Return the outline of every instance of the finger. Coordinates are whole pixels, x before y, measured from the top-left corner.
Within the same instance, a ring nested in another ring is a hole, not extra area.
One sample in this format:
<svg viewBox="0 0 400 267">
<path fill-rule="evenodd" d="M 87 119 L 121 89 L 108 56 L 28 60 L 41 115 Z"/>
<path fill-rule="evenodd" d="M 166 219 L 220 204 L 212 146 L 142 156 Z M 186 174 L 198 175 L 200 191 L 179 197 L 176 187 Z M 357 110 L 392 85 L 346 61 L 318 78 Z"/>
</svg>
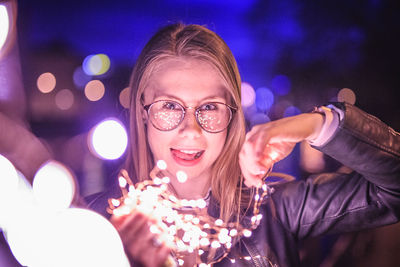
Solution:
<svg viewBox="0 0 400 267">
<path fill-rule="evenodd" d="M 134 213 L 128 215 L 121 225 L 119 225 L 117 229 L 124 243 L 124 244 L 128 245 L 135 240 L 134 239 L 139 235 L 144 233 L 142 232 L 149 232 L 148 225 L 148 217 L 138 212 L 134 212 Z"/>
<path fill-rule="evenodd" d="M 165 266 L 165 262 L 166 263 L 170 253 L 170 249 L 164 246 L 163 247 L 157 248 L 149 248 L 147 252 L 142 253 L 144 259 L 141 261 L 146 263 L 144 265 L 153 267 L 154 266 Z"/>
<path fill-rule="evenodd" d="M 241 153 L 239 155 L 239 163 L 241 168 L 245 175 L 247 175 L 247 173 L 254 175 L 264 174 L 266 170 L 265 169 L 261 164 L 259 164 L 257 159 L 254 155 L 254 153 L 252 150 L 251 146 L 247 145 L 243 148 L 243 149 Z"/>
</svg>

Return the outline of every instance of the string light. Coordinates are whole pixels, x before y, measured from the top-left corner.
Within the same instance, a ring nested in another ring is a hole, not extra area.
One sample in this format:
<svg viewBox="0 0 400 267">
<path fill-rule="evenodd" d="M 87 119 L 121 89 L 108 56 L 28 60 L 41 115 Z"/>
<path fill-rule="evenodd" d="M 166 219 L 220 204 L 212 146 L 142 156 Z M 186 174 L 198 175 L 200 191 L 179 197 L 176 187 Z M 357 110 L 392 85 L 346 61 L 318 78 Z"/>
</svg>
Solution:
<svg viewBox="0 0 400 267">
<path fill-rule="evenodd" d="M 155 222 L 151 227 L 151 232 L 157 234 L 159 240 L 171 249 L 179 266 L 184 265 L 184 256 L 195 251 L 196 263 L 200 266 L 208 266 L 213 263 L 213 259 L 207 259 L 207 257 L 201 257 L 204 253 L 209 252 L 206 256 L 214 255 L 215 250 L 222 248 L 224 252 L 223 257 L 219 258 L 218 261 L 227 256 L 234 241 L 244 237 L 250 237 L 252 234 L 252 230 L 256 229 L 262 220 L 262 216 L 259 209 L 263 200 L 273 193 L 274 189 L 268 185 L 266 181 L 261 186 L 256 188 L 254 200 L 253 213 L 250 227 L 245 227 L 237 222 L 224 222 L 223 220 L 212 217 L 202 211 L 207 205 L 206 201 L 203 199 L 194 200 L 178 199 L 168 191 L 168 186 L 170 179 L 167 177 L 158 177 L 162 170 L 166 170 L 166 163 L 163 161 L 158 161 L 155 167 L 150 174 L 150 179 L 138 183 L 134 185 L 129 176 L 126 170 L 121 170 L 118 179 L 122 193 L 122 197 L 118 199 L 111 198 L 108 202 L 109 203 L 108 212 L 117 216 L 126 215 L 135 211 L 140 211 L 152 218 Z M 184 175 L 187 179 L 187 175 L 182 172 L 178 172 L 177 175 Z"/>
</svg>

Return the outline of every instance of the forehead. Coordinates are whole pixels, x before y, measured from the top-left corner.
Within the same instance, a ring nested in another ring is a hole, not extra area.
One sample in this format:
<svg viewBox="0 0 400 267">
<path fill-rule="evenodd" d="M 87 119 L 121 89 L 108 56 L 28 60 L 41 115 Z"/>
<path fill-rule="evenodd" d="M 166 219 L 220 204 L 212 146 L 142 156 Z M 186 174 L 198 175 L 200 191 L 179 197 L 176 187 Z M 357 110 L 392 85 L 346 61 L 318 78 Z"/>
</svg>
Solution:
<svg viewBox="0 0 400 267">
<path fill-rule="evenodd" d="M 228 85 L 216 67 L 209 63 L 203 60 L 179 58 L 172 58 L 174 59 L 163 60 L 152 72 L 147 86 L 144 92 L 144 97 L 146 102 L 153 101 L 158 98 L 167 97 L 174 97 L 186 103 L 196 103 L 204 99 L 209 99 L 213 98 L 220 99 L 228 99 L 229 92 Z"/>
</svg>

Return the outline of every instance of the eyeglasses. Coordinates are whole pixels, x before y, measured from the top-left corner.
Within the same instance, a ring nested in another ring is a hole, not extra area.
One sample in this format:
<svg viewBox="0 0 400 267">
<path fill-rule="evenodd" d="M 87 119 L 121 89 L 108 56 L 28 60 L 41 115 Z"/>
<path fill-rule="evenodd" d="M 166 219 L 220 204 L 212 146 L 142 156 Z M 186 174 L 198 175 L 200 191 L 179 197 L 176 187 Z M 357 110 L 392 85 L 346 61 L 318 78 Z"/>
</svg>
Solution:
<svg viewBox="0 0 400 267">
<path fill-rule="evenodd" d="M 205 103 L 197 107 L 183 107 L 180 103 L 170 100 L 159 100 L 148 105 L 144 105 L 144 108 L 147 112 L 152 125 L 157 129 L 163 131 L 169 131 L 178 127 L 183 120 L 187 109 L 195 109 L 195 114 L 196 120 L 200 127 L 206 131 L 212 133 L 217 133 L 226 129 L 230 123 L 233 115 L 236 110 L 236 108 L 220 102 L 211 102 Z"/>
</svg>

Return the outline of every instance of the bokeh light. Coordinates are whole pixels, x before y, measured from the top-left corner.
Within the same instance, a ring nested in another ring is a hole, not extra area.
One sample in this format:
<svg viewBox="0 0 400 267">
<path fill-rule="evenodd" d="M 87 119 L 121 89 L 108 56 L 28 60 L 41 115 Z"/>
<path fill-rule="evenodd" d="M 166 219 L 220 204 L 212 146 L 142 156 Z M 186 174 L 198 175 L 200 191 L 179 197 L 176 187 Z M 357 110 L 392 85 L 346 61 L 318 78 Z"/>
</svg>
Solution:
<svg viewBox="0 0 400 267">
<path fill-rule="evenodd" d="M 67 110 L 71 108 L 74 103 L 74 96 L 70 89 L 63 89 L 58 92 L 57 93 L 55 97 L 55 102 L 57 107 L 62 110 Z"/>
<path fill-rule="evenodd" d="M 250 127 L 252 127 L 256 125 L 265 123 L 270 121 L 270 119 L 268 115 L 264 113 L 255 113 L 250 119 Z"/>
<path fill-rule="evenodd" d="M 256 105 L 258 110 L 264 112 L 268 111 L 274 102 L 274 96 L 271 90 L 267 88 L 263 87 L 259 88 L 258 88 L 256 92 Z"/>
<path fill-rule="evenodd" d="M 241 103 L 244 108 L 248 107 L 254 104 L 254 103 L 256 96 L 254 89 L 249 83 L 243 82 L 241 86 Z"/>
<path fill-rule="evenodd" d="M 288 117 L 297 115 L 301 113 L 300 109 L 294 106 L 290 106 L 286 108 L 283 113 L 283 117 Z"/>
<path fill-rule="evenodd" d="M 5 6 L 1 4 L 0 5 L 0 50 L 1 50 L 5 42 L 6 42 L 9 30 L 9 18 L 7 10 Z"/>
<path fill-rule="evenodd" d="M 180 170 L 180 172 L 179 170 L 176 174 L 177 180 L 181 183 L 183 183 L 187 181 L 187 177 L 188 178 L 186 173 L 185 172 Z"/>
<path fill-rule="evenodd" d="M 108 56 L 104 54 L 97 54 L 95 55 L 90 55 L 85 58 L 82 65 L 84 72 L 88 75 L 94 76 L 97 75 L 101 75 L 105 73 L 109 70 L 110 66 L 110 60 Z"/>
<path fill-rule="evenodd" d="M 88 82 L 84 90 L 85 95 L 89 101 L 97 101 L 101 99 L 104 95 L 105 91 L 105 87 L 103 83 L 99 80 L 93 80 L 89 82 Z"/>
<path fill-rule="evenodd" d="M 35 175 L 33 182 L 33 192 L 36 200 L 41 206 L 53 209 L 54 210 L 61 210 L 69 207 L 73 199 L 75 192 L 75 184 L 73 176 L 71 172 L 63 165 L 55 161 L 49 161 L 40 168 Z"/>
<path fill-rule="evenodd" d="M 274 93 L 281 96 L 286 95 L 290 92 L 291 88 L 291 84 L 290 80 L 287 76 L 283 75 L 278 75 L 274 77 L 271 82 L 271 87 Z"/>
<path fill-rule="evenodd" d="M 81 66 L 79 66 L 74 70 L 73 77 L 73 81 L 76 87 L 80 88 L 78 89 L 84 88 L 87 83 L 91 80 L 91 76 L 87 75 L 83 70 Z"/>
<path fill-rule="evenodd" d="M 15 199 L 18 186 L 18 175 L 16 170 L 12 163 L 5 157 L 0 154 L 0 229 L 6 224 L 7 217 L 9 217 L 12 210 L 11 206 L 14 202 L 14 197 Z"/>
<path fill-rule="evenodd" d="M 92 211 L 83 209 L 73 208 L 64 211 L 56 216 L 53 220 L 52 224 L 48 224 L 48 227 L 44 233 L 46 237 L 43 241 L 43 248 L 48 248 L 41 253 L 45 256 L 42 260 L 42 266 L 57 266 L 61 267 L 80 266 L 112 266 L 125 267 L 129 266 L 123 247 L 122 242 L 116 230 L 107 219 Z"/>
<path fill-rule="evenodd" d="M 353 90 L 352 90 L 348 88 L 343 88 L 338 92 L 337 99 L 340 102 L 346 102 L 354 105 L 356 101 L 356 96 Z"/>
<path fill-rule="evenodd" d="M 128 267 L 129 265 L 125 255 L 121 240 L 115 228 L 102 216 L 92 211 L 83 209 L 71 208 L 56 213 L 46 212 L 37 208 L 34 213 L 26 214 L 23 220 L 19 221 L 7 233 L 7 240 L 15 257 L 23 266 L 42 267 L 49 267 L 53 266 L 64 267 L 77 266 L 81 267 L 88 266 L 107 266 Z"/>
<path fill-rule="evenodd" d="M 97 124 L 90 132 L 88 136 L 88 144 L 90 149 L 92 153 L 98 157 L 103 159 L 112 160 L 117 159 L 122 156 L 125 151 L 127 147 L 128 140 L 127 135 L 125 128 L 120 121 L 114 118 L 109 118 Z"/>
<path fill-rule="evenodd" d="M 54 89 L 56 85 L 56 80 L 55 76 L 51 73 L 49 72 L 45 72 L 47 73 L 43 73 L 38 77 L 37 82 L 37 87 L 41 93 L 48 93 L 54 90 Z"/>
<path fill-rule="evenodd" d="M 119 101 L 121 105 L 122 106 L 127 109 L 129 109 L 129 95 L 130 91 L 129 87 L 124 88 L 120 93 L 119 96 Z"/>
</svg>

